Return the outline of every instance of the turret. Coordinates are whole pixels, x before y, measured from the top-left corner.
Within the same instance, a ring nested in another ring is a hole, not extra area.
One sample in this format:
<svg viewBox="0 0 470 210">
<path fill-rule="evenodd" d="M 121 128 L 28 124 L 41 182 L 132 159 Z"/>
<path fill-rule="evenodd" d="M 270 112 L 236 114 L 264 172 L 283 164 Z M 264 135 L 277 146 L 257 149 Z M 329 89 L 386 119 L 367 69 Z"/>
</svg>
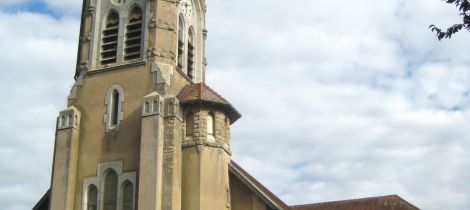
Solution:
<svg viewBox="0 0 470 210">
<path fill-rule="evenodd" d="M 226 100 L 205 84 L 200 83 L 186 86 L 177 96 L 184 109 L 184 139 L 182 145 L 183 150 L 182 155 L 182 210 L 217 210 L 230 209 L 229 164 L 231 160 L 230 139 L 230 125 L 238 119 L 241 115 Z"/>
</svg>

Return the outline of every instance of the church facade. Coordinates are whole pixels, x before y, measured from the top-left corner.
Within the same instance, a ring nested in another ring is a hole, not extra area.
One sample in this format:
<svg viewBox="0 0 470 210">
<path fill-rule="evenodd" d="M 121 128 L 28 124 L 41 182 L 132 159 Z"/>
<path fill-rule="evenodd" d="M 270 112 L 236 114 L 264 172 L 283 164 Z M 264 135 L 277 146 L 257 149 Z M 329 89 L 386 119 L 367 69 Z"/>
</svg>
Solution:
<svg viewBox="0 0 470 210">
<path fill-rule="evenodd" d="M 83 0 L 83 4 L 75 81 L 68 97 L 67 108 L 60 112 L 57 121 L 51 188 L 33 209 L 69 210 L 270 210 L 305 209 L 309 206 L 288 206 L 231 160 L 231 149 L 230 126 L 242 116 L 226 99 L 205 84 L 205 43 L 207 32 L 205 24 L 206 5 L 205 0 Z M 398 198 L 399 209 L 418 209 Z"/>
</svg>

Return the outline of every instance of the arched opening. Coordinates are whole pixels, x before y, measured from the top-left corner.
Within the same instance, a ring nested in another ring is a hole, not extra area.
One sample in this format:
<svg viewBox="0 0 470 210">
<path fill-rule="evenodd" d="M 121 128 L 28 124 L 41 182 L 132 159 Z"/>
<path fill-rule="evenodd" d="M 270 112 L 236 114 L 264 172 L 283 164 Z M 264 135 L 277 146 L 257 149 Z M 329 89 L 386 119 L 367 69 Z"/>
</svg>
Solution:
<svg viewBox="0 0 470 210">
<path fill-rule="evenodd" d="M 68 119 L 68 126 L 73 126 L 73 115 L 71 114 L 69 114 Z"/>
<path fill-rule="evenodd" d="M 158 113 L 159 111 L 159 102 L 156 98 L 153 102 L 153 111 L 154 113 Z"/>
<path fill-rule="evenodd" d="M 86 210 L 97 210 L 98 191 L 98 190 L 95 185 L 90 185 L 89 189 L 88 187 L 87 201 Z"/>
<path fill-rule="evenodd" d="M 194 31 L 192 27 L 189 29 L 188 36 L 188 46 L 187 65 L 187 76 L 191 79 L 195 78 L 194 77 L 194 73 L 195 57 L 195 44 Z"/>
<path fill-rule="evenodd" d="M 106 21 L 105 29 L 103 31 L 102 35 L 101 58 L 101 64 L 104 65 L 109 64 L 116 63 L 117 59 L 118 33 L 119 35 L 119 15 L 116 11 L 111 11 L 108 15 Z"/>
<path fill-rule="evenodd" d="M 134 188 L 132 183 L 128 181 L 126 181 L 123 185 L 122 187 L 123 191 L 122 210 L 133 210 L 134 204 Z"/>
<path fill-rule="evenodd" d="M 174 107 L 174 103 L 172 102 L 170 102 L 168 106 L 168 113 L 169 115 L 173 115 L 175 113 L 174 110 L 175 112 Z"/>
<path fill-rule="evenodd" d="M 214 134 L 215 126 L 214 120 L 214 116 L 213 113 L 209 113 L 207 117 L 207 134 L 208 136 L 212 136 L 213 138 Z"/>
<path fill-rule="evenodd" d="M 146 100 L 144 107 L 144 113 L 149 113 L 150 111 L 150 103 L 147 101 Z"/>
<path fill-rule="evenodd" d="M 129 15 L 129 21 L 126 28 L 126 38 L 125 45 L 126 43 L 125 52 L 125 60 L 128 60 L 137 59 L 141 58 L 142 46 L 142 40 L 143 20 L 143 16 L 142 11 L 139 7 L 135 6 L 131 11 Z"/>
<path fill-rule="evenodd" d="M 118 124 L 119 112 L 119 101 L 120 95 L 118 91 L 117 90 L 113 90 L 111 104 L 111 125 L 115 126 L 116 125 Z"/>
<path fill-rule="evenodd" d="M 67 126 L 66 125 L 66 116 L 64 115 L 62 115 L 60 119 L 60 123 L 61 127 Z"/>
<path fill-rule="evenodd" d="M 178 68 L 181 70 L 183 70 L 183 65 L 184 57 L 183 59 L 184 51 L 184 30 L 185 32 L 184 25 L 184 18 L 181 14 L 179 17 L 178 30 Z"/>
<path fill-rule="evenodd" d="M 186 135 L 187 137 L 191 137 L 193 136 L 194 128 L 194 115 L 192 113 L 188 113 L 186 117 Z"/>
<path fill-rule="evenodd" d="M 118 180 L 118 176 L 114 170 L 110 169 L 106 174 L 104 181 L 103 202 L 103 210 L 116 210 L 117 208 L 117 204 Z"/>
</svg>

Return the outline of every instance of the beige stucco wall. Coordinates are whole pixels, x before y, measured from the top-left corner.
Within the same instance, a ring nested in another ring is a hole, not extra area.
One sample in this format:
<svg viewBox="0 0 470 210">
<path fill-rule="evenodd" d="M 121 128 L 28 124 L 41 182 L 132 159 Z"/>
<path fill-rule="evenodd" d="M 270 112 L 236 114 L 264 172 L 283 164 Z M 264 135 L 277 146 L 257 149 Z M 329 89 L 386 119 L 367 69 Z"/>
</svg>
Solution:
<svg viewBox="0 0 470 210">
<path fill-rule="evenodd" d="M 227 190 L 229 189 L 228 176 L 228 162 L 230 159 L 229 155 L 222 149 L 218 148 L 202 146 L 196 146 L 183 149 L 183 157 L 182 200 L 182 210 L 218 210 L 229 209 L 229 196 Z"/>
<path fill-rule="evenodd" d="M 71 209 L 73 206 L 74 199 L 76 199 L 74 192 L 76 185 L 77 159 L 79 154 L 78 153 L 79 131 L 73 128 L 68 128 L 70 129 L 58 130 L 56 136 L 56 140 L 54 152 L 54 164 L 53 168 L 54 172 L 52 179 L 52 196 L 51 209 Z"/>
<path fill-rule="evenodd" d="M 87 177 L 92 177 L 97 176 L 96 171 L 98 163 L 109 162 L 119 160 L 123 161 L 123 171 L 138 171 L 139 166 L 140 144 L 141 110 L 141 103 L 142 99 L 148 92 L 151 86 L 151 79 L 145 65 L 140 66 L 87 75 L 84 79 L 77 99 L 70 104 L 82 111 L 81 130 L 77 176 L 78 180 L 76 191 L 75 209 L 81 209 L 81 200 L 83 179 Z M 120 122 L 119 131 L 106 132 L 106 126 L 103 119 L 106 109 L 104 101 L 108 91 L 115 84 L 121 86 L 124 92 L 124 102 L 122 102 L 122 111 L 124 115 L 124 119 Z"/>
<path fill-rule="evenodd" d="M 231 174 L 230 178 L 231 200 L 232 207 L 231 210 L 269 210 L 269 209 L 265 203 L 255 194 L 242 182 L 235 176 Z"/>
</svg>

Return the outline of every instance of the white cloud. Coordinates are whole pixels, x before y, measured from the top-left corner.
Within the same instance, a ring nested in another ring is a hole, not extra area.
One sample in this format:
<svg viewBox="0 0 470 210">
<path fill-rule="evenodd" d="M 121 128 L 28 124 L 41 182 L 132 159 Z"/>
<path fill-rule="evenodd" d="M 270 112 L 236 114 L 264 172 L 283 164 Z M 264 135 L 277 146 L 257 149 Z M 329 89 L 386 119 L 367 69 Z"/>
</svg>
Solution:
<svg viewBox="0 0 470 210">
<path fill-rule="evenodd" d="M 44 0 L 47 5 L 53 9 L 61 11 L 64 13 L 69 14 L 78 14 L 81 12 L 81 8 L 83 3 L 83 1 L 71 0 Z"/>
<path fill-rule="evenodd" d="M 4 41 L 0 43 L 0 52 L 2 71 L 3 75 L 0 79 L 0 95 L 4 99 L 0 106 L 3 116 L 0 120 L 0 174 L 1 179 L 0 186 L 0 200 L 5 210 L 31 209 L 49 186 L 53 147 L 55 120 L 57 113 L 65 103 L 65 97 L 73 80 L 71 74 L 74 70 L 78 21 L 74 19 L 67 19 L 57 20 L 45 15 L 21 12 L 12 14 L 0 13 L 0 39 Z"/>
<path fill-rule="evenodd" d="M 245 116 L 233 127 L 234 158 L 290 204 L 315 202 L 390 194 L 398 194 L 423 209 L 465 209 L 470 207 L 467 199 L 470 187 L 466 182 L 469 162 L 467 146 L 470 135 L 465 128 L 469 121 L 468 84 L 468 50 L 464 32 L 440 44 L 427 27 L 434 23 L 444 27 L 457 22 L 455 8 L 446 8 L 443 2 L 413 1 L 357 1 L 353 3 L 339 0 L 324 2 L 309 1 L 289 2 L 260 0 L 255 3 L 245 1 L 229 2 L 210 2 L 208 21 L 209 28 L 208 51 L 209 61 L 208 82 L 233 102 Z M 231 45 L 222 40 L 230 40 Z"/>
<path fill-rule="evenodd" d="M 3 0 L 1 1 L 0 2 L 0 6 L 8 6 L 20 4 L 27 2 L 29 0 Z"/>
</svg>

